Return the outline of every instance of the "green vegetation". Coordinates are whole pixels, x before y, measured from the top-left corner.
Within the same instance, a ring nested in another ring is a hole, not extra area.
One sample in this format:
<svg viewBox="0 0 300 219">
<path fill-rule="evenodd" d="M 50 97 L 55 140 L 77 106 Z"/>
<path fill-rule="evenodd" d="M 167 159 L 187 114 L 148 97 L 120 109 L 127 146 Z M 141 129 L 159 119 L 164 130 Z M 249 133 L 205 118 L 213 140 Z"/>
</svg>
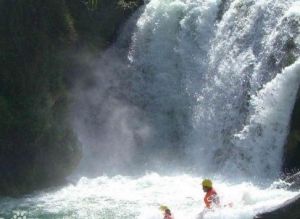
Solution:
<svg viewBox="0 0 300 219">
<path fill-rule="evenodd" d="M 72 53 L 79 52 L 83 49 L 95 53 L 108 46 L 113 39 L 117 29 L 137 6 L 130 8 L 123 8 L 118 5 L 118 1 L 98 0 L 87 1 L 87 4 L 80 0 L 0 0 L 0 128 L 0 195 L 16 195 L 24 193 L 60 182 L 75 168 L 81 158 L 81 147 L 71 128 L 68 112 L 71 99 L 69 94 L 70 82 L 77 70 L 78 66 L 72 58 Z M 82 70 L 86 66 L 80 66 Z"/>
</svg>

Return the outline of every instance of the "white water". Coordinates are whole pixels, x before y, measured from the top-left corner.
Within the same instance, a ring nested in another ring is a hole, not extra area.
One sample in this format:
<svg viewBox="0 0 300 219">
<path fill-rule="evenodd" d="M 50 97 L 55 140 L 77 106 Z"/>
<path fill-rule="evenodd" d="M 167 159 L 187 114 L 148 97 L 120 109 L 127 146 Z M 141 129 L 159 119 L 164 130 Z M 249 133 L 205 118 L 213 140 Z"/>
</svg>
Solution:
<svg viewBox="0 0 300 219">
<path fill-rule="evenodd" d="M 139 178 L 135 178 L 120 176 L 116 176 L 112 178 L 104 176 L 94 179 L 82 178 L 74 185 L 67 186 L 55 192 L 47 192 L 19 200 L 8 199 L 4 202 L 0 204 L 0 214 L 5 215 L 9 218 L 14 210 L 25 211 L 27 218 L 90 218 L 113 219 L 161 219 L 162 215 L 158 208 L 161 204 L 168 205 L 177 219 L 192 219 L 197 218 L 197 216 L 203 208 L 203 193 L 200 184 L 201 178 L 187 175 L 171 176 L 160 176 L 157 174 L 149 174 Z M 283 202 L 297 194 L 283 189 L 276 189 L 274 185 L 268 188 L 260 188 L 249 182 L 236 184 L 222 181 L 215 179 L 215 187 L 219 194 L 223 204 L 233 203 L 233 208 L 225 208 L 208 213 L 205 218 L 208 219 L 251 219 L 257 213 Z"/>
<path fill-rule="evenodd" d="M 293 1 L 267 1 L 233 1 L 223 18 L 217 25 L 215 36 L 211 42 L 211 46 L 208 56 L 209 64 L 207 72 L 197 95 L 198 105 L 195 112 L 196 120 L 195 124 L 196 130 L 196 142 L 191 154 L 199 155 L 199 150 L 207 156 L 200 164 L 210 163 L 214 171 L 222 169 L 224 175 L 231 172 L 235 175 L 261 177 L 271 177 L 278 176 L 281 167 L 282 151 L 287 132 L 289 120 L 299 84 L 299 74 L 298 64 L 286 70 L 274 69 L 268 60 L 269 56 L 275 56 L 278 63 L 282 58 L 282 43 L 290 37 L 294 37 L 293 33 L 289 32 L 289 27 L 283 25 L 283 18 L 286 18 L 285 11 L 296 6 L 291 6 Z"/>
<path fill-rule="evenodd" d="M 232 219 L 250 219 L 257 213 L 281 203 L 299 193 L 285 190 L 283 182 L 277 182 L 282 162 L 282 152 L 288 129 L 289 120 L 300 81 L 300 59 L 286 68 L 287 54 L 299 57 L 300 42 L 299 25 L 299 1 L 293 0 L 233 0 L 228 2 L 221 20 L 217 21 L 218 13 L 222 0 L 151 0 L 146 6 L 137 20 L 131 39 L 129 49 L 126 53 L 128 60 L 122 56 L 121 48 L 116 49 L 121 55 L 108 51 L 99 62 L 95 77 L 97 87 L 81 91 L 78 115 L 76 126 L 80 139 L 84 145 L 84 157 L 80 170 L 89 170 L 95 174 L 101 173 L 99 178 L 80 177 L 78 182 L 60 189 L 39 193 L 20 199 L 4 199 L 0 201 L 0 217 L 11 218 L 13 210 L 24 210 L 29 218 L 120 218 L 154 219 L 162 217 L 158 209 L 160 204 L 168 205 L 177 219 L 194 219 L 203 208 L 203 194 L 200 183 L 203 178 L 212 177 L 223 204 L 233 202 L 233 208 L 223 208 L 207 214 L 205 218 Z M 155 174 L 146 174 L 140 177 L 102 176 L 103 171 L 111 175 L 117 173 L 141 173 L 152 169 L 166 173 L 166 176 Z M 286 51 L 285 47 L 292 39 L 296 48 Z M 181 172 L 192 172 L 192 175 L 178 174 L 179 167 Z M 120 40 L 128 41 L 126 33 Z M 82 176 L 87 172 L 78 172 Z"/>
<path fill-rule="evenodd" d="M 180 168 L 186 168 L 202 174 L 220 174 L 227 177 L 233 175 L 245 178 L 267 178 L 274 180 L 279 176 L 282 163 L 283 147 L 288 131 L 289 122 L 299 85 L 299 61 L 295 62 L 300 54 L 298 1 L 268 0 L 253 1 L 232 0 L 227 2 L 216 0 L 151 0 L 136 20 L 135 29 L 131 32 L 125 30 L 116 46 L 103 55 L 95 75 L 97 86 L 86 91 L 80 91 L 81 98 L 79 108 L 85 108 L 76 115 L 78 135 L 85 147 L 85 168 L 110 173 L 143 171 L 145 170 L 168 171 Z M 128 48 L 123 45 L 130 41 Z"/>
</svg>

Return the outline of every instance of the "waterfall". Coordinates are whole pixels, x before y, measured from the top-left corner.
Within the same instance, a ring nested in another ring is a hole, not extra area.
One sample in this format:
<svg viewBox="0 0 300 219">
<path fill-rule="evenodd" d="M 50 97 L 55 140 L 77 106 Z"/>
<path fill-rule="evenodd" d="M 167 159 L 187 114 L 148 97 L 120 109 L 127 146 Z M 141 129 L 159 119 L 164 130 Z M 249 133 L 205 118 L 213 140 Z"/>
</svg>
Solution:
<svg viewBox="0 0 300 219">
<path fill-rule="evenodd" d="M 295 6 L 292 1 L 233 1 L 220 22 L 216 24 L 215 36 L 211 40 L 208 56 L 209 65 L 204 80 L 200 81 L 202 85 L 199 90 L 195 114 L 196 143 L 192 150 L 192 154 L 205 154 L 204 159 L 201 157 L 200 165 L 209 164 L 209 170 L 217 171 L 221 169 L 223 174 L 231 173 L 245 175 L 266 177 L 271 176 L 278 176 L 280 171 L 284 141 L 287 135 L 288 125 L 299 84 L 299 71 L 297 63 L 289 68 L 283 69 L 288 63 L 292 52 L 287 49 L 287 44 L 294 40 L 299 39 L 299 25 L 297 30 L 293 29 L 293 24 L 295 17 L 288 16 Z M 299 49 L 292 55 L 299 56 Z"/>
<path fill-rule="evenodd" d="M 100 169 L 119 172 L 128 169 L 150 170 L 175 169 L 184 168 L 205 174 L 238 175 L 242 177 L 278 177 L 281 168 L 283 148 L 288 131 L 289 122 L 299 84 L 299 23 L 298 2 L 294 0 L 227 1 L 215 0 L 151 0 L 137 13 L 124 30 L 113 48 L 104 53 L 95 70 L 95 86 L 85 91 L 80 90 L 79 107 L 76 125 L 80 139 L 86 148 L 85 164 L 88 169 Z"/>
<path fill-rule="evenodd" d="M 283 149 L 293 108 L 300 82 L 300 4 L 298 0 L 150 0 L 135 14 L 124 28 L 115 44 L 101 55 L 100 59 L 93 60 L 86 54 L 81 55 L 83 60 L 90 61 L 93 74 L 87 74 L 74 90 L 76 101 L 73 106 L 74 127 L 83 146 L 83 158 L 76 176 L 70 179 L 70 184 L 18 198 L 0 198 L 0 217 L 7 218 L 70 218 L 155 219 L 163 218 L 158 208 L 162 204 L 168 206 L 177 219 L 196 219 L 204 207 L 201 181 L 205 178 L 211 178 L 223 206 L 231 202 L 234 207 L 222 207 L 206 213 L 205 219 L 249 219 L 298 195 L 300 191 L 289 191 L 285 182 L 278 180 L 282 161 Z"/>
</svg>

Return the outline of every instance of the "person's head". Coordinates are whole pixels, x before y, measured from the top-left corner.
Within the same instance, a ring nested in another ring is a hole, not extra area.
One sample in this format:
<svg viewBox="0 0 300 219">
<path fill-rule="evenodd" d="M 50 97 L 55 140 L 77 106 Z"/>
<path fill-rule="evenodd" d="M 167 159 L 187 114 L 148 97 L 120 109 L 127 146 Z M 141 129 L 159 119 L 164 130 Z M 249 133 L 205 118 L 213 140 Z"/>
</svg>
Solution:
<svg viewBox="0 0 300 219">
<path fill-rule="evenodd" d="M 212 186 L 212 181 L 209 179 L 204 179 L 202 182 L 202 187 L 204 192 L 208 192 L 211 188 L 212 190 L 213 184 Z"/>
<path fill-rule="evenodd" d="M 166 209 L 165 212 L 165 214 L 170 215 L 171 215 L 171 213 L 170 209 Z"/>
<path fill-rule="evenodd" d="M 161 205 L 159 209 L 165 214 L 170 215 L 171 215 L 171 213 L 170 209 L 166 206 Z"/>
</svg>

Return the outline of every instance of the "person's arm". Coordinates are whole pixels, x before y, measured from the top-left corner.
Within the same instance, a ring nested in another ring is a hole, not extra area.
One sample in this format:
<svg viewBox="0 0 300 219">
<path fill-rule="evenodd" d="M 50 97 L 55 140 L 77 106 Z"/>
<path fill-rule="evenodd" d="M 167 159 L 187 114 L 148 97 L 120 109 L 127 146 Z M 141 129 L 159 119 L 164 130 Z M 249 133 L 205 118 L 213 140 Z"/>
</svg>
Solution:
<svg viewBox="0 0 300 219">
<path fill-rule="evenodd" d="M 219 207 L 220 205 L 220 199 L 218 195 L 216 194 L 215 193 L 212 197 L 212 203 L 217 206 Z"/>
</svg>

